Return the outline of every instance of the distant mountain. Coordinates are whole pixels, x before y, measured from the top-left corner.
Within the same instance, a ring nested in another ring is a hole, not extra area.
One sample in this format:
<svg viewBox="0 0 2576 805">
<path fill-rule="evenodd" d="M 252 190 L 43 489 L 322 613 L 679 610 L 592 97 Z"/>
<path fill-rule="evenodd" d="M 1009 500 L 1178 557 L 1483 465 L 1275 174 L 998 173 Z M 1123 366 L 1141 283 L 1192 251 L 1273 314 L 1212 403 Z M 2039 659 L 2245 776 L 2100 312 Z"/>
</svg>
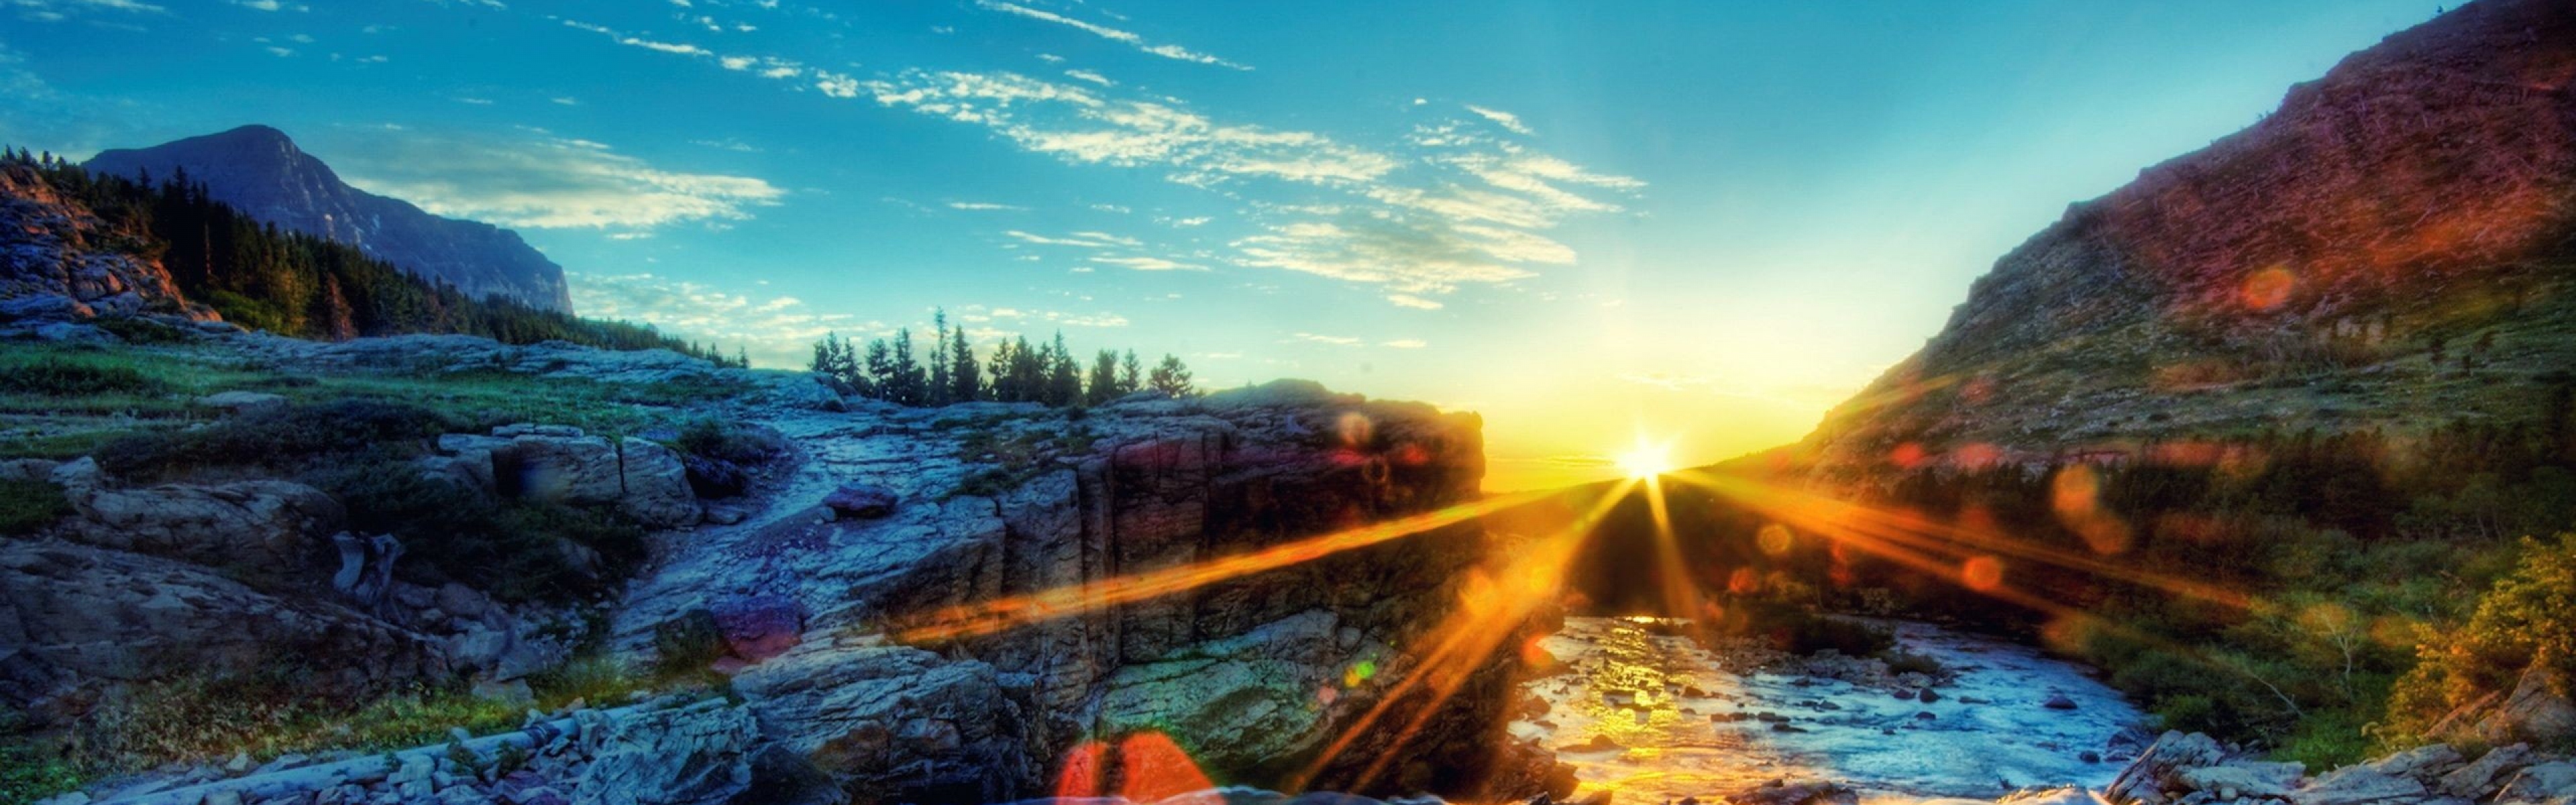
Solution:
<svg viewBox="0 0 2576 805">
<path fill-rule="evenodd" d="M 157 183 L 184 169 L 190 180 L 204 183 L 214 198 L 284 228 L 357 246 L 371 256 L 429 278 L 453 284 L 471 296 L 501 295 L 532 307 L 567 312 L 572 308 L 562 269 L 510 231 L 480 222 L 439 217 L 401 200 L 374 195 L 344 184 L 325 163 L 301 151 L 285 133 L 267 126 L 251 125 L 220 133 L 178 140 L 149 148 L 108 150 L 85 163 L 90 172 L 133 177 L 147 174 Z"/>
<path fill-rule="evenodd" d="M 2321 79 L 2294 87 L 2274 114 L 2202 150 L 2145 170 L 2130 186 L 2069 209 L 2063 218 L 2000 260 L 1926 346 L 1827 417 L 1812 437 L 1773 461 L 1791 461 L 1845 480 L 1883 478 L 1889 469 L 2116 460 L 2180 442 L 2211 444 L 2263 433 L 2381 433 L 2400 440 L 2440 427 L 2503 427 L 2564 434 L 2568 371 L 2576 368 L 2576 28 L 2576 4 L 2557 0 L 2481 0 L 2348 57 Z"/>
</svg>

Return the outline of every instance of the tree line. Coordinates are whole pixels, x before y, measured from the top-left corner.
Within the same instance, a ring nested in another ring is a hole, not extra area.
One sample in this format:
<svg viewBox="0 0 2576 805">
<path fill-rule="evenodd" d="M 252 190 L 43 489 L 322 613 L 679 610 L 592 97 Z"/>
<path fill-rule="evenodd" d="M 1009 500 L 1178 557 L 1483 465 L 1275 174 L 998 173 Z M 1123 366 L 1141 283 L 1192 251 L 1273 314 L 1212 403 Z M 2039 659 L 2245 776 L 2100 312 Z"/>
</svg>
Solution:
<svg viewBox="0 0 2576 805">
<path fill-rule="evenodd" d="M 1051 340 L 1034 346 L 1023 335 L 999 342 L 980 360 L 963 327 L 950 327 L 943 309 L 934 313 L 934 332 L 926 355 L 907 328 L 899 328 L 893 336 L 861 342 L 830 333 L 814 343 L 810 369 L 845 384 L 864 396 L 908 406 L 936 406 L 975 401 L 1036 402 L 1052 407 L 1101 405 L 1140 390 L 1153 390 L 1175 398 L 1196 394 L 1191 372 L 1177 356 L 1167 354 L 1148 371 L 1134 351 L 1098 350 L 1086 363 L 1069 348 L 1060 330 Z"/>
<path fill-rule="evenodd" d="M 211 307 L 227 321 L 291 337 L 326 340 L 411 333 L 465 334 L 519 345 L 555 340 L 615 350 L 668 349 L 725 366 L 748 365 L 740 348 L 730 357 L 715 347 L 669 337 L 647 325 L 592 319 L 533 307 L 496 295 L 477 299 L 452 284 L 414 274 L 336 241 L 281 229 L 210 197 L 207 188 L 180 171 L 156 184 L 150 176 L 94 175 L 71 161 L 22 149 L 0 149 L 0 170 L 47 185 L 67 201 L 85 207 L 105 225 L 108 247 L 162 264 L 185 297 Z"/>
</svg>

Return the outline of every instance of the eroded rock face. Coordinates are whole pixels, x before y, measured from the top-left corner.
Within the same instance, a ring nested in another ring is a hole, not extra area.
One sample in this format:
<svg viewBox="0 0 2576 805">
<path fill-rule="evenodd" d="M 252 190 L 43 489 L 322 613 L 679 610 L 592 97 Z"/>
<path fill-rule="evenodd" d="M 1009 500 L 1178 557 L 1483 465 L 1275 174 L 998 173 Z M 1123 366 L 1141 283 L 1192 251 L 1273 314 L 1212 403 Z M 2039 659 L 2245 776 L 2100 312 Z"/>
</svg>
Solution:
<svg viewBox="0 0 2576 805">
<path fill-rule="evenodd" d="M 1286 384 L 1202 401 L 1145 399 L 1095 409 L 1079 421 L 1032 408 L 980 404 L 930 411 L 799 417 L 770 421 L 812 457 L 768 510 L 736 526 L 702 528 L 632 591 L 617 629 L 628 647 L 649 645 L 655 626 L 753 590 L 793 597 L 811 614 L 800 646 L 742 669 L 735 682 L 769 734 L 802 751 L 857 791 L 910 801 L 1004 801 L 1049 792 L 1053 776 L 1079 746 L 1151 733 L 1167 739 L 1211 777 L 1261 784 L 1301 770 L 1413 669 L 1422 632 L 1452 608 L 1466 571 L 1487 557 L 1485 535 L 1471 522 L 1319 557 L 995 632 L 920 638 L 929 651 L 890 644 L 889 633 L 948 623 L 953 608 L 1203 563 L 1473 500 L 1483 463 L 1475 418 L 1327 393 L 1312 384 Z M 1538 780 L 1542 775 L 1493 773 L 1508 682 L 1497 660 L 1460 670 L 1459 690 L 1405 747 L 1406 767 L 1379 771 L 1368 789 L 1461 791 L 1488 779 Z M 1390 708 L 1387 728 L 1363 733 L 1311 786 L 1346 788 L 1417 713 L 1411 701 Z M 905 502 L 880 520 L 827 516 L 824 498 L 852 483 L 879 485 Z"/>
<path fill-rule="evenodd" d="M 2544 802 L 2576 794 L 2576 764 L 2553 759 L 2521 744 L 2498 747 L 2468 759 L 2450 745 L 2433 744 L 2340 768 L 2307 779 L 2298 763 L 2271 763 L 2223 746 L 2206 735 L 2167 732 L 2102 792 L 2103 798 L 2116 805 L 2151 805 L 2155 803 L 2293 803 L 2297 805 L 2394 805 L 2437 802 Z"/>
<path fill-rule="evenodd" d="M 651 527 L 669 528 L 695 523 L 700 511 L 678 453 L 659 444 L 632 436 L 615 442 L 565 426 L 513 425 L 495 429 L 493 435 L 449 434 L 437 440 L 441 454 L 424 462 L 433 471 L 510 498 L 526 498 L 578 505 L 611 505 Z"/>
<path fill-rule="evenodd" d="M 571 800 L 577 805 L 715 805 L 726 802 L 752 785 L 751 750 L 758 731 L 749 714 L 718 699 L 686 707 L 641 713 L 622 718 L 597 717 L 583 729 L 584 747 L 593 758 L 577 783 Z"/>
<path fill-rule="evenodd" d="M 155 261 L 140 260 L 93 244 L 111 235 L 96 217 L 66 202 L 31 170 L 13 167 L 0 171 L 0 298 L 10 301 L 0 312 L 0 319 L 32 326 L 47 322 L 59 324 L 101 315 L 129 316 L 151 311 L 164 311 L 203 321 L 216 318 L 210 309 L 185 302 L 167 271 Z"/>
<path fill-rule="evenodd" d="M 40 715 L 70 716 L 86 705 L 76 698 L 102 684 L 154 679 L 178 669 L 215 675 L 257 672 L 290 657 L 306 664 L 314 695 L 354 695 L 448 673 L 447 661 L 433 639 L 331 604 L 270 595 L 189 563 L 51 540 L 0 540 L 0 701 L 21 704 Z"/>
<path fill-rule="evenodd" d="M 169 484 L 137 489 L 116 489 L 95 485 L 76 485 L 66 489 L 77 515 L 63 522 L 62 533 L 71 539 L 98 546 L 184 560 L 212 566 L 236 567 L 260 577 L 291 577 L 318 567 L 331 551 L 328 540 L 346 518 L 342 507 L 331 497 L 311 487 L 289 481 L 262 479 L 211 485 Z"/>
</svg>

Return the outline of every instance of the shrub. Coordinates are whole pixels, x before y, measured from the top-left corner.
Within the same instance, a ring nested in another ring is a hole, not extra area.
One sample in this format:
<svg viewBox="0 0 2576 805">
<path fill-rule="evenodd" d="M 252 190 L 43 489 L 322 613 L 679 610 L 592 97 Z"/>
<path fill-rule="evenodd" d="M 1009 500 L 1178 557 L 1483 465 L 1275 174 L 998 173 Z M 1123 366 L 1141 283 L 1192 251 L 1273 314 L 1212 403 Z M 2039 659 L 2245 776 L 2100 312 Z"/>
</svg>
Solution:
<svg viewBox="0 0 2576 805">
<path fill-rule="evenodd" d="M 123 393 L 146 393 L 160 390 L 159 384 L 131 367 L 53 357 L 33 361 L 0 366 L 0 393 L 16 393 L 49 396 L 74 396 Z"/>
<path fill-rule="evenodd" d="M 351 528 L 362 532 L 394 534 L 407 547 L 411 575 L 426 565 L 431 581 L 453 580 L 482 589 L 505 601 L 571 601 L 597 594 L 632 572 L 645 559 L 644 528 L 618 514 L 533 501 L 501 500 L 439 478 L 426 476 L 400 457 L 379 454 L 306 475 L 304 479 L 340 500 L 349 512 Z"/>
<path fill-rule="evenodd" d="M 126 342 L 136 344 L 160 344 L 183 343 L 192 340 L 192 335 L 178 328 L 155 320 L 135 317 L 105 317 L 92 320 L 92 324 Z"/>
<path fill-rule="evenodd" d="M 2537 668 L 2550 675 L 2555 686 L 2563 692 L 2576 677 L 2576 532 L 2548 541 L 2524 539 L 2516 567 L 2480 598 L 2473 614 L 2463 626 L 2422 643 L 2417 666 L 2398 681 L 2391 695 L 2391 732 L 2402 738 L 2422 737 L 2445 714 L 2490 692 L 2510 688 L 2526 669 Z"/>
<path fill-rule="evenodd" d="M 60 488 L 49 482 L 28 480 L 0 480 L 0 535 L 13 536 L 29 533 L 71 512 L 72 508 Z"/>
</svg>

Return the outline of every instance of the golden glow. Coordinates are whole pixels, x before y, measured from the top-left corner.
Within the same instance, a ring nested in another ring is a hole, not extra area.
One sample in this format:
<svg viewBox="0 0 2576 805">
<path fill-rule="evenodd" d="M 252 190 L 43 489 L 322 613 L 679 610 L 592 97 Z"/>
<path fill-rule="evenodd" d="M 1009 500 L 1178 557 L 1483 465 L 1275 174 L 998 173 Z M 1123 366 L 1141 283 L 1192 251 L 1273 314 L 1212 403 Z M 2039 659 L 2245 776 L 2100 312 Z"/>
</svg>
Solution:
<svg viewBox="0 0 2576 805">
<path fill-rule="evenodd" d="M 1641 440 L 1636 446 L 1614 458 L 1615 464 L 1627 478 L 1646 479 L 1665 474 L 1673 469 L 1668 445 L 1646 443 Z"/>
</svg>

